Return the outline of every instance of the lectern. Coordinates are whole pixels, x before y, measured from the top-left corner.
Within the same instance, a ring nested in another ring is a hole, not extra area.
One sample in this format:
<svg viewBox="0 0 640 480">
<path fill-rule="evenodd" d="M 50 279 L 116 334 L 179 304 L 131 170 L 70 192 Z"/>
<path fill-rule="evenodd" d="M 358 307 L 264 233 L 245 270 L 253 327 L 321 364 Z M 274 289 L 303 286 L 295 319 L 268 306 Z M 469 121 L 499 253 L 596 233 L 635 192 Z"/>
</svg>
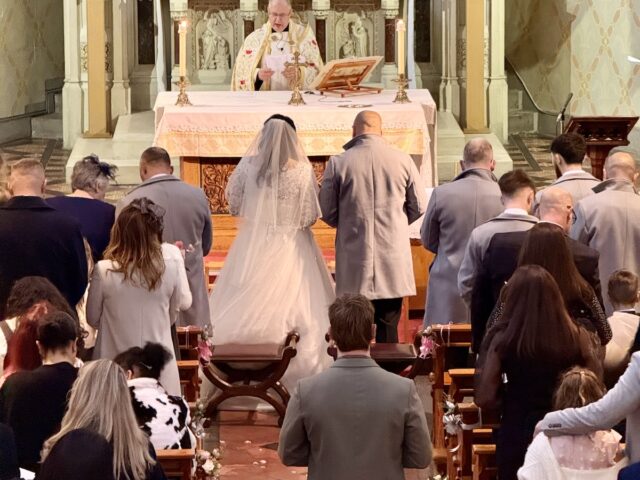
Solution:
<svg viewBox="0 0 640 480">
<path fill-rule="evenodd" d="M 587 154 L 591 161 L 592 174 L 599 179 L 603 179 L 603 168 L 604 162 L 611 149 L 618 146 L 625 146 L 629 145 L 628 135 L 640 117 L 614 117 L 596 116 L 594 117 L 572 117 L 565 129 L 565 133 L 574 132 L 581 134 L 585 138 L 587 145 Z"/>
</svg>

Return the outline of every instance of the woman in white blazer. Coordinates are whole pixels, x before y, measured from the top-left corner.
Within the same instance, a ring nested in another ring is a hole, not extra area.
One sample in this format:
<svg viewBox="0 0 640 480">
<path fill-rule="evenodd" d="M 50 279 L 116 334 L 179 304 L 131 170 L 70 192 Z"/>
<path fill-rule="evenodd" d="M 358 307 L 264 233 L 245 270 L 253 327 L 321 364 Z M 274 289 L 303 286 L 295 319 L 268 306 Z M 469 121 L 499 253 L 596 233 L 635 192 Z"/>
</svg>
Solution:
<svg viewBox="0 0 640 480">
<path fill-rule="evenodd" d="M 111 238 L 103 260 L 97 263 L 93 272 L 87 303 L 87 322 L 98 331 L 93 359 L 104 358 L 113 359 L 116 355 L 132 347 L 142 347 L 147 342 L 161 343 L 170 351 L 174 351 L 171 335 L 171 326 L 176 320 L 178 312 L 189 308 L 193 299 L 189 288 L 183 258 L 179 249 L 174 245 L 161 243 L 164 209 L 145 197 L 135 200 L 121 212 L 111 232 Z M 181 395 L 177 364 L 174 358 L 164 369 L 159 381 L 171 395 Z"/>
</svg>

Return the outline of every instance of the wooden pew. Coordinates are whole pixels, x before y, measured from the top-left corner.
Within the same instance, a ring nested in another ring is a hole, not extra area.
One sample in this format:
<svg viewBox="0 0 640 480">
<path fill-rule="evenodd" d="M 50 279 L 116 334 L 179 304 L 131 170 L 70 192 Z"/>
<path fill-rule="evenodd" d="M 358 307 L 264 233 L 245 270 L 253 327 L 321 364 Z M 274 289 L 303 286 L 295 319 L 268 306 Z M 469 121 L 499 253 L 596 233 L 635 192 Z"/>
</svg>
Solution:
<svg viewBox="0 0 640 480">
<path fill-rule="evenodd" d="M 178 339 L 178 345 L 180 352 L 181 360 L 198 360 L 199 356 L 198 351 L 198 342 L 203 330 L 199 327 L 178 327 L 176 328 Z"/>
<path fill-rule="evenodd" d="M 157 450 L 156 452 L 158 461 L 162 467 L 165 473 L 168 478 L 178 478 L 181 480 L 192 480 L 192 469 L 194 465 L 195 455 L 195 449 L 172 449 L 170 450 Z"/>
<path fill-rule="evenodd" d="M 177 362 L 181 387 L 182 387 L 184 397 L 189 403 L 198 401 L 200 390 L 200 383 L 199 372 L 200 364 L 199 360 L 181 360 Z"/>
<path fill-rule="evenodd" d="M 433 325 L 424 330 L 432 335 L 436 342 L 436 346 L 433 358 L 433 370 L 431 375 L 433 400 L 434 446 L 436 450 L 441 450 L 445 448 L 445 440 L 443 420 L 443 402 L 445 393 L 448 393 L 448 388 L 450 384 L 450 377 L 446 372 L 451 368 L 457 367 L 460 365 L 448 365 L 446 361 L 448 349 L 457 348 L 469 349 L 471 345 L 471 328 L 470 324 L 454 324 L 450 325 Z"/>
<path fill-rule="evenodd" d="M 495 445 L 473 445 L 473 473 L 472 480 L 495 480 L 497 477 L 496 454 L 496 449 Z"/>
</svg>

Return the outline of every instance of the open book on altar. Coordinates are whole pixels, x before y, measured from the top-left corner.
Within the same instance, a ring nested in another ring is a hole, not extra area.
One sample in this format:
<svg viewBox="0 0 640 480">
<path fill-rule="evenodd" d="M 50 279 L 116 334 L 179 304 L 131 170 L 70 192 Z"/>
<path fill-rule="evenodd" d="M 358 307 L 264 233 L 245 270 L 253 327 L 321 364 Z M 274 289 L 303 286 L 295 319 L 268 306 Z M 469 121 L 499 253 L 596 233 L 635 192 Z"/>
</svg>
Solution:
<svg viewBox="0 0 640 480">
<path fill-rule="evenodd" d="M 311 85 L 311 89 L 320 91 L 323 94 L 334 94 L 342 97 L 360 94 L 380 93 L 383 88 L 362 86 L 361 84 L 382 60 L 383 56 L 369 56 L 371 57 L 353 58 L 332 60 L 324 66 Z"/>
</svg>

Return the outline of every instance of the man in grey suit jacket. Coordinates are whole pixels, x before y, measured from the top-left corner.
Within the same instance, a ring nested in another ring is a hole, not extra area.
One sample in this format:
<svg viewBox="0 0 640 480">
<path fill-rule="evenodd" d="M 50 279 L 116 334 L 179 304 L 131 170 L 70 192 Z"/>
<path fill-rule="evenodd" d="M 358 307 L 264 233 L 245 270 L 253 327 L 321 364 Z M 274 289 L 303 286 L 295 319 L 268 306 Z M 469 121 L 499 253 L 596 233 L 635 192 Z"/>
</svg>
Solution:
<svg viewBox="0 0 640 480">
<path fill-rule="evenodd" d="M 211 215 L 207 198 L 202 190 L 187 184 L 174 176 L 169 155 L 164 149 L 157 147 L 150 147 L 142 153 L 140 161 L 140 175 L 142 182 L 117 203 L 116 215 L 134 199 L 147 197 L 165 209 L 163 241 L 170 243 L 182 242 L 185 250 L 185 265 L 193 300 L 191 308 L 179 313 L 178 326 L 204 326 L 210 324 L 209 306 L 204 274 L 203 257 L 209 253 L 212 245 L 212 234 Z"/>
<path fill-rule="evenodd" d="M 574 206 L 583 198 L 593 194 L 592 188 L 601 182 L 595 177 L 589 173 L 584 171 L 582 167 L 582 163 L 586 154 L 586 142 L 583 136 L 577 133 L 572 132 L 562 134 L 555 138 L 552 142 L 550 149 L 553 163 L 562 174 L 552 185 L 563 189 L 571 194 Z M 536 199 L 536 206 L 539 204 L 541 192 L 538 192 Z"/>
<path fill-rule="evenodd" d="M 476 228 L 472 231 L 458 275 L 458 284 L 459 292 L 468 307 L 470 305 L 472 292 L 477 275 L 481 268 L 484 256 L 494 234 L 499 233 L 530 230 L 538 221 L 538 217 L 530 215 L 533 205 L 535 190 L 535 185 L 528 175 L 522 170 L 519 169 L 505 173 L 498 182 L 502 195 L 502 202 L 505 208 L 502 213 Z"/>
<path fill-rule="evenodd" d="M 571 237 L 591 247 L 600 252 L 599 269 L 601 285 L 607 285 L 610 276 L 615 270 L 624 269 L 640 275 L 640 196 L 634 187 L 639 175 L 634 157 L 629 153 L 617 152 L 608 157 L 604 166 L 604 180 L 593 189 L 596 194 L 585 198 L 576 205 L 576 221 L 570 232 Z M 611 315 L 614 309 L 604 294 L 606 315 Z"/>
<path fill-rule="evenodd" d="M 389 145 L 382 137 L 382 123 L 380 115 L 371 111 L 363 111 L 356 116 L 353 127 L 354 138 L 344 146 L 346 152 L 330 159 L 326 168 L 319 196 L 324 221 L 337 229 L 336 244 L 336 294 L 349 293 L 360 293 L 372 301 L 376 312 L 377 342 L 398 342 L 397 326 L 400 316 L 403 297 L 416 294 L 409 235 L 409 224 L 418 219 L 426 210 L 426 193 L 416 167 L 411 157 Z"/>
<path fill-rule="evenodd" d="M 492 172 L 495 167 L 492 148 L 489 142 L 482 138 L 474 138 L 465 147 L 461 164 L 462 172 L 452 182 L 438 187 L 433 191 L 421 229 L 421 239 L 425 248 L 436 254 L 435 258 L 430 268 L 425 315 L 425 324 L 469 323 L 469 310 L 458 293 L 457 278 L 469 238 L 474 228 L 501 213 L 503 209 L 500 189 Z"/>
<path fill-rule="evenodd" d="M 382 370 L 369 356 L 369 345 L 375 335 L 373 322 L 374 310 L 367 298 L 357 294 L 346 294 L 337 299 L 329 310 L 330 327 L 329 334 L 338 348 L 338 358 L 331 368 L 317 375 L 300 380 L 289 402 L 281 432 L 278 452 L 283 464 L 290 466 L 308 466 L 308 480 L 369 480 L 373 479 L 396 480 L 404 479 L 403 468 L 427 468 L 432 458 L 431 444 L 424 411 L 413 381 Z"/>
</svg>

